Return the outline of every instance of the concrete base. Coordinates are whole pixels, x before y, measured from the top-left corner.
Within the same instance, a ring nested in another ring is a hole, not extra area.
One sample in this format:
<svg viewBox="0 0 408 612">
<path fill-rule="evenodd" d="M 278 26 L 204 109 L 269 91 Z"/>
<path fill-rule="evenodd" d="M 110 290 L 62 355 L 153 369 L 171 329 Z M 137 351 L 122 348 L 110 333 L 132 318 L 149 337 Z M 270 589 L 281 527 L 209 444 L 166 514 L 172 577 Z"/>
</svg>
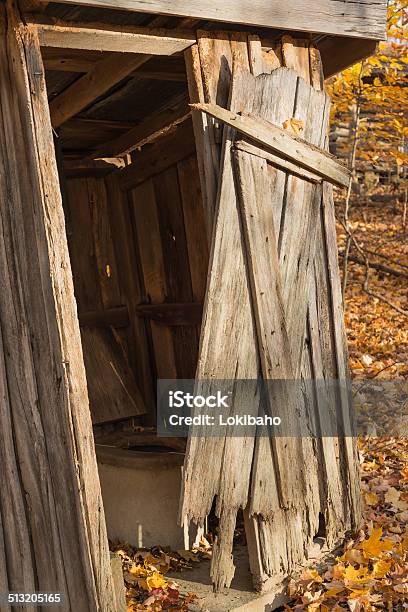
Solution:
<svg viewBox="0 0 408 612">
<path fill-rule="evenodd" d="M 177 524 L 181 482 L 181 469 L 183 462 L 183 454 L 134 451 L 96 445 L 98 464 L 109 540 L 126 542 L 137 547 L 169 546 L 172 550 L 187 549 L 191 543 L 188 533 Z"/>
<path fill-rule="evenodd" d="M 286 584 L 280 579 L 274 585 L 271 580 L 269 592 L 257 593 L 253 590 L 248 558 L 248 552 L 246 546 L 234 547 L 234 562 L 236 566 L 235 575 L 230 589 L 218 594 L 213 594 L 210 576 L 210 561 L 202 561 L 191 570 L 187 570 L 182 573 L 176 572 L 165 575 L 171 577 L 180 587 L 182 593 L 194 592 L 199 598 L 191 605 L 191 612 L 270 612 L 285 604 L 288 600 Z"/>
</svg>

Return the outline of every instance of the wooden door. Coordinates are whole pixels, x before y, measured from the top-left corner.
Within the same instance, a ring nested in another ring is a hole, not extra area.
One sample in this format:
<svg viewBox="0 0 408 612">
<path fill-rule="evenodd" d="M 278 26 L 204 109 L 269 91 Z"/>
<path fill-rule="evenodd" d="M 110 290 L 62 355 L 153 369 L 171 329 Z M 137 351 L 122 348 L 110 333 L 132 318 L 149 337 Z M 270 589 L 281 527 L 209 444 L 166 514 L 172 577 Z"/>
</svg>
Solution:
<svg viewBox="0 0 408 612">
<path fill-rule="evenodd" d="M 340 167 L 330 169 L 332 176 L 320 172 L 322 165 L 336 163 L 320 150 L 326 148 L 330 101 L 321 86 L 321 71 L 315 49 L 307 42 L 283 40 L 280 49 L 271 49 L 266 56 L 257 38 L 241 34 L 203 33 L 189 55 L 190 91 L 203 114 L 197 113 L 194 118 L 202 181 L 213 237 L 197 374 L 197 380 L 232 379 L 278 379 L 311 381 L 347 378 L 347 368 L 336 253 L 335 229 L 331 188 L 321 177 L 332 181 L 335 171 L 347 175 Z M 216 496 L 216 512 L 220 522 L 213 552 L 212 577 L 216 590 L 229 585 L 234 573 L 232 550 L 236 514 L 240 507 L 247 510 L 247 536 L 255 585 L 261 589 L 270 578 L 286 574 L 302 561 L 315 536 L 323 531 L 329 544 L 360 521 L 358 476 L 355 447 L 351 439 L 337 437 L 315 438 L 300 435 L 300 419 L 318 418 L 321 410 L 306 411 L 299 393 L 300 384 L 295 392 L 281 391 L 279 402 L 283 403 L 291 430 L 290 437 L 212 437 L 197 429 L 190 438 L 185 463 L 181 517 L 202 523 Z M 332 396 L 329 384 L 324 399 L 326 406 L 338 406 L 347 419 L 349 398 Z M 258 397 L 234 407 L 236 412 L 257 412 Z M 223 123 L 222 149 L 214 149 L 214 132 L 219 130 Z M 289 138 L 295 155 L 280 146 Z M 296 129 L 302 129 L 303 143 L 294 139 Z M 309 143 L 314 146 L 301 158 L 300 150 Z M 309 162 L 319 154 L 321 166 Z M 226 70 L 225 61 L 230 61 L 230 71 Z M 214 193 L 219 193 L 214 207 Z"/>
</svg>

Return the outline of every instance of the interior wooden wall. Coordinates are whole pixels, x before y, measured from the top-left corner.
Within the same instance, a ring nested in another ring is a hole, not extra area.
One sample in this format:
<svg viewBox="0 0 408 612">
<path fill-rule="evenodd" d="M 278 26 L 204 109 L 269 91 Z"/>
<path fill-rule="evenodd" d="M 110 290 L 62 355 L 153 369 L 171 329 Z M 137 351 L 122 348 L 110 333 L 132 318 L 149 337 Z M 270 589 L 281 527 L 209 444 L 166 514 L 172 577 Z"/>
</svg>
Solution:
<svg viewBox="0 0 408 612">
<path fill-rule="evenodd" d="M 169 136 L 133 155 L 132 165 L 104 177 L 86 176 L 66 178 L 66 220 L 75 291 L 82 328 L 84 352 L 98 349 L 84 340 L 84 319 L 88 329 L 97 326 L 114 327 L 115 340 L 121 344 L 146 407 L 149 423 L 155 411 L 154 392 L 157 378 L 193 378 L 195 374 L 200 330 L 200 309 L 193 306 L 203 304 L 208 266 L 208 250 L 198 170 L 191 124 L 188 122 Z M 89 382 L 94 423 L 130 416 L 131 409 L 116 407 L 114 412 L 98 403 L 92 402 L 92 386 Z M 169 305 L 158 313 L 142 305 Z M 88 378 L 99 374 L 87 364 Z M 107 391 L 105 402 L 112 402 Z M 127 308 L 128 318 L 122 314 Z"/>
</svg>

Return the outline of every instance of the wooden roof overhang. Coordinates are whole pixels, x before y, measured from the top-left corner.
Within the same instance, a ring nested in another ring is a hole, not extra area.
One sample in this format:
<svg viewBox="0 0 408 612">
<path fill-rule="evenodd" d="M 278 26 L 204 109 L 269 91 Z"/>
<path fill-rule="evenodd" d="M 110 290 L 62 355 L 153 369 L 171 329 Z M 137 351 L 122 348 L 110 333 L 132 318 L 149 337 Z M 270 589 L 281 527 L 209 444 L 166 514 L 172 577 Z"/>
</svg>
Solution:
<svg viewBox="0 0 408 612">
<path fill-rule="evenodd" d="M 156 15 L 174 16 L 178 17 L 256 27 L 282 29 L 296 31 L 321 33 L 361 38 L 382 39 L 385 34 L 385 13 L 387 4 L 386 0 L 287 0 L 283 3 L 279 0 L 109 0 L 63 0 L 64 3 L 78 7 L 93 7 Z M 34 1 L 40 7 L 47 4 L 46 0 L 28 0 L 32 7 Z"/>
<path fill-rule="evenodd" d="M 227 4 L 199 0 L 80 0 L 76 2 L 48 3 L 42 0 L 22 0 L 21 6 L 26 20 L 37 26 L 42 48 L 53 127 L 58 131 L 62 148 L 66 157 L 74 158 L 123 156 L 169 127 L 185 119 L 189 112 L 186 73 L 183 52 L 196 41 L 196 30 L 247 30 L 257 34 L 266 48 L 288 31 L 293 35 L 310 39 L 320 50 L 326 77 L 372 53 L 378 40 L 384 37 L 386 0 L 352 2 L 333 0 L 317 0 L 306 4 L 300 0 L 289 0 L 284 6 L 275 0 L 235 0 Z"/>
</svg>

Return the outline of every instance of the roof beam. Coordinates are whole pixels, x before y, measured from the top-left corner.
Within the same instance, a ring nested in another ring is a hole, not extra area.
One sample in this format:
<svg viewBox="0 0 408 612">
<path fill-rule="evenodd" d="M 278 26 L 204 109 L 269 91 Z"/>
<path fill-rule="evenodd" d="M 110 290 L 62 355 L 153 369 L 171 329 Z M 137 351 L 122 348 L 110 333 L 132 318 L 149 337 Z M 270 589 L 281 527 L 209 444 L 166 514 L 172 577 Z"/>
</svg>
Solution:
<svg viewBox="0 0 408 612">
<path fill-rule="evenodd" d="M 221 3 L 217 0 L 150 0 L 62 0 L 66 3 L 82 6 L 91 6 L 140 12 L 176 16 L 273 28 L 294 30 L 364 38 L 381 39 L 385 37 L 386 14 L 387 4 L 386 0 L 316 0 L 312 2 L 305 0 L 256 0 L 225 0 Z"/>
<path fill-rule="evenodd" d="M 37 28 L 41 47 L 52 47 L 72 49 L 93 50 L 109 52 L 132 53 L 154 55 L 171 55 L 183 51 L 197 41 L 192 32 L 166 29 L 155 29 L 139 27 L 123 26 L 101 23 L 84 23 L 45 19 L 40 16 L 31 21 Z"/>
<path fill-rule="evenodd" d="M 61 49 L 50 47 L 42 47 L 41 51 L 44 67 L 48 70 L 68 72 L 86 73 L 93 68 L 96 63 L 102 59 L 101 52 L 67 49 Z"/>
<path fill-rule="evenodd" d="M 325 37 L 316 44 L 320 52 L 323 66 L 324 77 L 328 78 L 349 66 L 370 56 L 375 53 L 377 45 L 377 41 L 369 40 L 364 40 L 341 38 L 329 38 Z M 341 53 L 338 52 L 341 48 Z"/>
<path fill-rule="evenodd" d="M 101 60 L 101 53 L 97 51 L 87 51 L 68 49 L 61 49 L 49 47 L 42 47 L 43 62 L 46 70 L 69 72 L 85 73 L 92 69 L 97 62 Z M 150 61 L 140 67 L 137 71 L 137 77 L 144 79 L 150 79 L 167 81 L 186 82 L 186 75 L 183 57 L 173 56 L 154 56 Z"/>
<path fill-rule="evenodd" d="M 123 134 L 100 146 L 92 155 L 92 157 L 100 156 L 117 157 L 121 157 L 144 145 L 155 141 L 167 134 L 180 123 L 187 119 L 191 111 L 188 103 L 187 96 L 179 96 L 169 103 L 165 109 L 149 116 L 139 125 L 134 127 Z"/>
<path fill-rule="evenodd" d="M 19 5 L 20 10 L 24 13 L 43 12 L 47 7 L 50 1 L 46 0 L 20 0 Z"/>
<path fill-rule="evenodd" d="M 135 70 L 140 66 L 150 59 L 151 55 L 132 55 L 126 54 L 118 60 L 114 55 L 102 60 L 95 65 L 90 72 L 81 77 L 49 103 L 52 127 L 56 128 L 60 126 L 69 119 L 80 112 Z"/>
</svg>

